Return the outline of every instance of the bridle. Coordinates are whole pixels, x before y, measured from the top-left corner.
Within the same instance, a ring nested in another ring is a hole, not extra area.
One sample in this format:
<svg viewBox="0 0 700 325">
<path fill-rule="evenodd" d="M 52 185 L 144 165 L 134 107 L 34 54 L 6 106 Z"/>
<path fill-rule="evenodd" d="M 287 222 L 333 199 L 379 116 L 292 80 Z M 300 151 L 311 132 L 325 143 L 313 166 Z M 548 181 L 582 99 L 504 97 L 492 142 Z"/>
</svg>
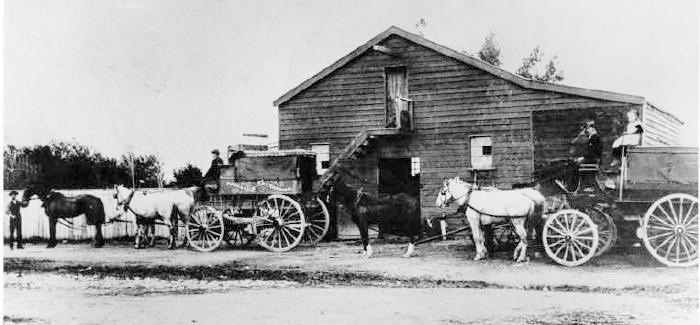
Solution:
<svg viewBox="0 0 700 325">
<path fill-rule="evenodd" d="M 450 196 L 450 199 L 444 199 L 440 207 L 441 208 L 443 208 L 450 204 L 450 203 L 454 201 L 458 201 L 466 197 L 466 200 L 464 204 L 468 204 L 470 196 L 473 191 L 475 191 L 475 186 L 468 185 L 468 191 L 464 194 L 458 197 L 455 196 L 450 192 L 448 184 L 444 184 L 440 191 L 438 195 L 446 197 L 449 192 Z"/>
<path fill-rule="evenodd" d="M 133 213 L 134 215 L 139 216 L 139 215 L 135 213 L 136 212 L 131 209 L 130 205 L 129 205 L 133 197 L 136 192 L 135 190 L 131 190 L 131 192 L 128 196 L 127 198 L 120 202 L 119 199 L 119 190 L 115 193 L 115 197 L 117 200 L 117 207 L 122 206 L 123 206 L 123 210 L 126 212 L 129 211 Z"/>
</svg>

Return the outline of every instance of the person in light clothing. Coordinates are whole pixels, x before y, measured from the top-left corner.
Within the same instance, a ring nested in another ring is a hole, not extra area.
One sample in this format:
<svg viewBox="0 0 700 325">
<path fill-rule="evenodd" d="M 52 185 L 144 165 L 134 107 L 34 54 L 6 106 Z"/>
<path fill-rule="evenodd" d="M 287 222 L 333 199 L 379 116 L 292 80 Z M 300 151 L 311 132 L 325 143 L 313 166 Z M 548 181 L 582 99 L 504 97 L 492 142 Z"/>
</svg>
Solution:
<svg viewBox="0 0 700 325">
<path fill-rule="evenodd" d="M 639 118 L 638 112 L 635 110 L 630 110 L 627 114 L 628 123 L 624 133 L 618 138 L 614 142 L 612 146 L 614 159 L 610 166 L 617 166 L 620 162 L 622 152 L 622 148 L 626 146 L 636 146 L 641 144 L 641 138 L 643 131 L 642 124 Z"/>
</svg>

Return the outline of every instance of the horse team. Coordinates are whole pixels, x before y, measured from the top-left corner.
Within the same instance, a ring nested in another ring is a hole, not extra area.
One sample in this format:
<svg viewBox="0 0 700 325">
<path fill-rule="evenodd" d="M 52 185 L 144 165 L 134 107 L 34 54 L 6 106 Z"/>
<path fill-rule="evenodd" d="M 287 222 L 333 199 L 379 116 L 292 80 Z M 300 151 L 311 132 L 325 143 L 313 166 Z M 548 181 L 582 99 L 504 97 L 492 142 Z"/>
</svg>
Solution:
<svg viewBox="0 0 700 325">
<path fill-rule="evenodd" d="M 461 207 L 471 229 L 476 249 L 475 261 L 488 257 L 482 226 L 501 223 L 512 223 L 519 238 L 512 258 L 519 262 L 526 261 L 527 241 L 527 228 L 540 222 L 545 203 L 545 197 L 534 188 L 523 188 L 510 190 L 482 189 L 456 177 L 444 180 L 436 199 L 436 206 L 443 208 L 455 201 Z M 349 212 L 360 233 L 363 248 L 362 257 L 370 257 L 374 253 L 369 241 L 368 230 L 370 224 L 377 224 L 380 232 L 409 238 L 408 247 L 403 257 L 410 257 L 414 251 L 416 240 L 423 237 L 427 228 L 433 227 L 429 220 L 425 223 L 420 217 L 420 205 L 417 199 L 405 193 L 401 193 L 381 198 L 374 198 L 364 193 L 362 189 L 356 190 L 345 184 L 338 174 L 334 174 L 323 183 L 319 195 L 343 205 Z M 151 193 L 140 192 L 120 185 L 115 187 L 113 197 L 116 201 L 116 216 L 112 221 L 119 218 L 128 212 L 132 213 L 145 224 L 154 227 L 155 220 L 159 220 L 169 228 L 168 249 L 175 248 L 178 220 L 190 214 L 195 206 L 197 187 Z M 86 215 L 87 224 L 95 227 L 95 248 L 104 246 L 101 226 L 106 223 L 104 206 L 100 199 L 91 195 L 67 197 L 44 186 L 30 186 L 24 190 L 22 201 L 27 203 L 34 195 L 38 196 L 49 219 L 50 233 L 48 248 L 56 247 L 56 225 L 59 219 L 69 219 L 81 215 Z M 135 247 L 140 248 L 149 228 L 142 225 L 137 233 Z"/>
</svg>

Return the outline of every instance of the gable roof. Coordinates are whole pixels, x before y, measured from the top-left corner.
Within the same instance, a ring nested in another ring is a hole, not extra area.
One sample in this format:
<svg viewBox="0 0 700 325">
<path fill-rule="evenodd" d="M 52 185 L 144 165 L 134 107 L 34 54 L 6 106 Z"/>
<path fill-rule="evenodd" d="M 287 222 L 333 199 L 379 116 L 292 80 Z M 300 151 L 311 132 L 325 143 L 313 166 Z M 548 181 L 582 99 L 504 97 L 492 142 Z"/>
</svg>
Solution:
<svg viewBox="0 0 700 325">
<path fill-rule="evenodd" d="M 341 58 L 312 77 L 306 80 L 296 87 L 290 90 L 273 102 L 274 106 L 279 106 L 354 59 L 392 35 L 396 35 L 423 46 L 449 57 L 487 72 L 499 78 L 510 81 L 524 88 L 542 90 L 574 95 L 590 98 L 636 104 L 645 104 L 644 97 L 606 91 L 581 88 L 526 79 L 520 76 L 449 48 L 433 42 L 423 37 L 406 31 L 394 26 L 392 26 L 359 47 L 347 55 Z"/>
</svg>

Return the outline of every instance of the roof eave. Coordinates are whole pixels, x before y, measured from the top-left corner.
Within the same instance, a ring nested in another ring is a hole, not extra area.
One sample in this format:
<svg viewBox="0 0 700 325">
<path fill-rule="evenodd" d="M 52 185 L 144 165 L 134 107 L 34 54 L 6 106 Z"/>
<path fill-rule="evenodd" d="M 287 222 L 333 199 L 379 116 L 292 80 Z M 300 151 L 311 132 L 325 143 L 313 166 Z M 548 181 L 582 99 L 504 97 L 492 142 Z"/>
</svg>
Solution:
<svg viewBox="0 0 700 325">
<path fill-rule="evenodd" d="M 433 50 L 464 63 L 475 67 L 502 79 L 510 81 L 522 87 L 527 88 L 561 93 L 597 99 L 642 105 L 646 102 L 644 97 L 600 90 L 588 89 L 544 82 L 527 79 L 510 72 L 431 41 L 421 36 L 410 33 L 395 26 L 392 26 L 348 54 L 286 93 L 273 102 L 274 106 L 279 106 L 330 74 L 337 69 L 351 61 L 375 45 L 392 35 L 396 35 Z"/>
</svg>

